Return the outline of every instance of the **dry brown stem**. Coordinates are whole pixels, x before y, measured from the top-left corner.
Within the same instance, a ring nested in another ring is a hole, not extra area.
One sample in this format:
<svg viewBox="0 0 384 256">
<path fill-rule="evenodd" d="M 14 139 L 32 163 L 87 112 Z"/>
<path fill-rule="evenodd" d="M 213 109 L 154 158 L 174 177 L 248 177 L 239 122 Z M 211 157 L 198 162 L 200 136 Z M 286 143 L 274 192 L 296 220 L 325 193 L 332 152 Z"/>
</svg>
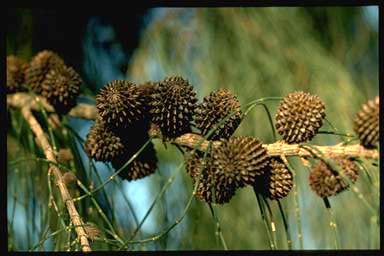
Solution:
<svg viewBox="0 0 384 256">
<path fill-rule="evenodd" d="M 58 167 L 54 164 L 50 164 L 50 168 L 49 173 L 53 173 L 55 180 L 60 192 L 63 202 L 64 202 L 69 213 L 70 218 L 75 227 L 76 232 L 82 248 L 82 252 L 87 252 L 91 251 L 87 235 L 83 227 L 83 223 L 81 218 L 77 211 L 75 205 L 63 180 L 62 174 Z M 46 137 L 42 128 L 33 115 L 30 109 L 30 105 L 26 104 L 21 110 L 22 114 L 28 123 L 35 135 L 37 140 L 42 148 L 47 159 L 52 162 L 57 163 L 56 157 L 57 153 L 53 149 L 49 143 Z"/>
<path fill-rule="evenodd" d="M 378 159 L 379 155 L 378 150 L 372 149 L 366 149 L 359 144 L 354 144 L 345 146 L 341 145 L 327 146 L 312 145 L 315 147 L 327 157 L 346 156 L 353 157 L 357 157 L 357 156 L 365 158 Z M 49 112 L 54 112 L 53 108 L 48 104 L 44 98 L 39 96 L 34 97 L 27 93 L 14 93 L 16 94 L 7 95 L 7 103 L 9 107 L 21 108 L 30 103 L 30 108 L 34 110 L 40 110 L 36 100 L 40 100 L 44 108 Z M 284 155 L 289 156 L 298 156 L 302 157 L 311 156 L 311 153 L 306 149 L 299 147 L 299 144 L 287 144 L 280 141 L 272 144 L 264 144 L 264 146 L 267 150 L 269 155 L 274 156 Z M 95 106 L 87 104 L 79 104 L 68 113 L 69 116 L 86 119 L 95 119 L 97 114 Z M 202 138 L 200 135 L 189 133 L 176 138 L 173 143 L 191 148 L 193 148 Z M 208 145 L 208 141 L 204 140 L 198 149 L 204 151 Z M 220 145 L 219 141 L 213 142 L 213 146 Z M 156 136 L 156 131 L 153 136 Z"/>
<path fill-rule="evenodd" d="M 335 157 L 339 156 L 358 157 L 369 158 L 374 159 L 378 159 L 379 155 L 378 150 L 372 149 L 366 149 L 359 144 L 352 144 L 354 145 L 341 146 L 343 145 L 325 146 L 311 145 L 322 153 L 324 157 Z M 300 147 L 299 144 L 287 144 L 280 141 L 271 144 L 266 144 L 262 145 L 267 149 L 268 154 L 271 156 L 279 156 L 283 155 L 288 156 L 293 156 L 308 157 L 312 156 L 311 151 Z M 202 139 L 201 135 L 189 133 L 181 136 L 175 139 L 173 143 L 193 149 Z M 201 151 L 205 151 L 209 144 L 208 140 L 204 140 L 198 148 Z M 219 146 L 221 142 L 219 141 L 212 142 L 212 146 L 215 147 Z"/>
</svg>

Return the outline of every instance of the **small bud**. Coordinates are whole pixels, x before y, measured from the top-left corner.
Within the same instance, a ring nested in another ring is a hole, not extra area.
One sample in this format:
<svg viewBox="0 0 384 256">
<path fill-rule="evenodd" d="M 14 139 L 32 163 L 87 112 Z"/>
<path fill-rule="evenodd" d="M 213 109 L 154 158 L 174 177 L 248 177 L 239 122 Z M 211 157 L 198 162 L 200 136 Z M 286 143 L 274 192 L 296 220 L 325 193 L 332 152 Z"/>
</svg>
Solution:
<svg viewBox="0 0 384 256">
<path fill-rule="evenodd" d="M 67 185 L 73 183 L 77 181 L 77 178 L 73 172 L 67 172 L 63 174 L 62 178 L 63 182 Z"/>
<path fill-rule="evenodd" d="M 68 149 L 60 149 L 58 153 L 58 161 L 61 162 L 68 162 L 74 159 L 73 155 L 70 149 L 66 148 Z"/>
<path fill-rule="evenodd" d="M 90 239 L 93 241 L 97 238 L 100 238 L 101 236 L 101 231 L 97 228 L 95 224 L 91 223 L 86 223 L 84 226 L 85 231 L 89 238 Z"/>
</svg>

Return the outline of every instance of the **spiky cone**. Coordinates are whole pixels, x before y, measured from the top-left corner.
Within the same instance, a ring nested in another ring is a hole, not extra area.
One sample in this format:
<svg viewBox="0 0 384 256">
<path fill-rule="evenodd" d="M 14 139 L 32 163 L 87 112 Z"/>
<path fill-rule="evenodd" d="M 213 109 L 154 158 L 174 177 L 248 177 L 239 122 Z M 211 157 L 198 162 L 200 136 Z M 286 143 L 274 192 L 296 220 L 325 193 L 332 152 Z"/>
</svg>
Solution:
<svg viewBox="0 0 384 256">
<path fill-rule="evenodd" d="M 42 84 L 41 89 L 41 95 L 45 97 L 49 103 L 53 106 L 58 114 L 66 114 L 72 108 L 76 105 L 77 98 L 80 93 L 80 86 L 82 82 L 80 75 L 71 67 L 63 66 L 62 67 L 50 70 L 47 74 L 45 79 Z"/>
<path fill-rule="evenodd" d="M 348 188 L 348 184 L 340 174 L 338 174 L 328 166 L 325 162 L 319 161 L 311 170 L 309 177 L 309 184 L 312 190 L 319 196 L 323 198 L 326 197 L 333 196 L 343 191 Z M 358 177 L 358 169 L 356 165 L 352 160 L 345 158 L 338 157 L 333 159 L 340 168 L 344 177 L 348 178 L 353 183 L 355 183 Z"/>
<path fill-rule="evenodd" d="M 206 136 L 211 129 L 217 128 L 208 139 L 215 140 L 221 139 L 226 139 L 230 138 L 236 129 L 239 125 L 241 121 L 241 117 L 242 113 L 240 107 L 240 103 L 235 95 L 232 94 L 229 90 L 225 89 L 220 89 L 209 94 L 211 95 L 204 97 L 203 102 L 198 105 L 196 109 L 195 119 L 195 123 L 196 127 L 200 130 L 203 136 Z M 216 127 L 225 117 L 229 119 L 216 128 Z M 233 114 L 229 117 L 228 117 L 230 114 Z"/>
<path fill-rule="evenodd" d="M 13 93 L 18 92 L 25 91 L 28 89 L 24 86 L 25 82 L 25 79 L 26 71 L 28 68 L 28 63 L 26 62 L 22 59 L 13 55 L 8 55 L 6 61 L 6 90 L 7 94 L 9 93 Z"/>
<path fill-rule="evenodd" d="M 264 188 L 263 191 L 267 197 L 273 200 L 278 200 L 283 198 L 287 196 L 291 190 L 293 186 L 293 178 L 292 174 L 281 160 L 277 158 L 272 158 L 270 162 L 269 168 L 270 170 L 263 175 L 263 184 Z"/>
<path fill-rule="evenodd" d="M 192 122 L 197 100 L 196 95 L 188 81 L 178 76 L 168 77 L 159 83 L 152 97 L 150 107 L 151 119 L 160 129 L 164 139 L 171 139 L 191 131 L 191 123 Z"/>
<path fill-rule="evenodd" d="M 134 123 L 143 121 L 147 119 L 147 110 L 144 97 L 143 97 L 135 84 L 125 80 L 114 80 L 105 85 L 104 89 L 103 87 L 96 96 L 96 107 L 101 118 L 111 129 L 117 132 L 123 131 Z"/>
<path fill-rule="evenodd" d="M 284 141 L 290 144 L 310 141 L 317 133 L 322 124 L 325 117 L 325 106 L 322 100 L 318 96 L 300 91 L 288 94 L 280 103 L 275 117 L 276 123 L 276 128 L 278 132 L 283 138 Z"/>
<path fill-rule="evenodd" d="M 234 183 L 235 187 L 242 187 L 248 184 L 251 185 L 255 182 L 255 178 L 261 175 L 265 172 L 269 162 L 269 157 L 266 150 L 262 145 L 262 142 L 257 139 L 252 137 L 241 136 L 239 137 L 232 137 L 228 140 L 223 140 L 219 147 L 212 149 L 211 155 L 213 168 L 215 172 L 220 180 L 220 183 L 227 183 L 229 184 Z"/>
<path fill-rule="evenodd" d="M 194 180 L 198 177 L 200 173 L 203 173 L 205 169 L 206 163 L 211 165 L 212 161 L 212 160 L 208 153 L 204 160 L 204 153 L 197 151 L 193 152 L 191 151 L 187 151 L 184 155 L 185 168 L 190 177 Z"/>
<path fill-rule="evenodd" d="M 215 184 L 214 181 L 214 175 L 204 175 L 200 180 L 200 181 L 197 185 L 197 190 L 196 188 L 195 196 L 201 200 L 206 202 L 208 203 L 212 203 L 221 204 L 228 203 L 233 196 L 235 195 L 236 189 L 233 185 L 228 186 L 224 186 L 224 184 Z"/>
<path fill-rule="evenodd" d="M 95 123 L 91 128 L 86 138 L 85 145 L 84 144 L 85 151 L 89 157 L 95 159 L 93 160 L 107 162 L 111 161 L 124 153 L 126 149 L 121 138 L 116 135 L 106 127 L 104 123 L 98 118 Z"/>
<path fill-rule="evenodd" d="M 26 72 L 26 82 L 29 87 L 37 94 L 41 94 L 42 88 L 42 84 L 46 77 L 46 76 L 51 69 L 56 69 L 65 66 L 63 59 L 53 52 L 48 50 L 43 50 L 36 54 L 31 61 L 29 66 Z"/>
<path fill-rule="evenodd" d="M 129 181 L 134 180 L 140 179 L 148 176 L 152 174 L 156 171 L 157 167 L 157 161 L 156 152 L 154 146 L 151 141 L 145 148 L 137 157 L 120 172 L 118 174 L 121 178 Z M 140 149 L 142 145 L 140 144 L 133 147 L 130 145 L 128 150 L 123 154 L 118 157 L 112 161 L 112 165 L 116 171 L 123 167 L 126 162 L 129 161 L 132 156 Z"/>
<path fill-rule="evenodd" d="M 198 184 L 195 192 L 195 196 L 201 200 L 206 202 L 211 203 L 223 204 L 229 202 L 234 195 L 236 190 L 236 188 L 233 183 L 230 184 L 221 182 L 223 179 L 218 178 L 218 173 L 214 171 L 212 163 L 212 159 L 207 155 L 205 159 L 196 152 L 193 154 L 187 154 L 185 159 L 186 163 L 186 171 L 191 177 L 195 187 L 197 182 Z"/>
<path fill-rule="evenodd" d="M 374 99 L 370 100 L 364 104 L 356 115 L 354 121 L 354 129 L 358 136 L 362 145 L 367 148 L 371 148 L 375 147 L 379 140 L 379 96 L 376 96 Z"/>
</svg>

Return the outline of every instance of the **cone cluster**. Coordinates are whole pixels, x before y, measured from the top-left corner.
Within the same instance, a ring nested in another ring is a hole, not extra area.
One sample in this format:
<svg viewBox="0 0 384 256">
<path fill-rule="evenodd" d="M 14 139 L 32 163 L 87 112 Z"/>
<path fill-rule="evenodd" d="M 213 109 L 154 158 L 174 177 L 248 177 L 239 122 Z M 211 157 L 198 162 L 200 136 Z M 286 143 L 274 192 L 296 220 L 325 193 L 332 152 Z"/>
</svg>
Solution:
<svg viewBox="0 0 384 256">
<path fill-rule="evenodd" d="M 216 140 L 221 139 L 229 139 L 235 131 L 240 124 L 241 118 L 242 113 L 240 107 L 240 103 L 235 95 L 232 94 L 229 90 L 225 89 L 220 89 L 210 93 L 210 95 L 204 98 L 202 103 L 197 106 L 195 118 L 195 122 L 196 126 L 201 132 L 203 136 L 206 136 L 210 130 L 218 126 L 218 127 L 212 134 L 208 139 Z M 219 123 L 225 118 L 229 119 L 221 124 Z"/>
<path fill-rule="evenodd" d="M 7 56 L 6 63 L 6 90 L 7 94 L 9 93 L 13 93 L 17 92 L 26 91 L 25 83 L 25 79 L 26 71 L 28 68 L 28 63 L 22 59 L 13 55 L 9 55 L 11 56 Z"/>
<path fill-rule="evenodd" d="M 358 177 L 358 169 L 355 163 L 350 159 L 338 157 L 333 159 L 336 164 L 341 168 L 342 174 L 340 175 L 323 161 L 319 161 L 311 170 L 309 177 L 309 184 L 312 190 L 319 196 L 323 198 L 326 197 L 333 196 L 347 189 L 349 186 L 345 179 L 350 179 L 351 183 L 355 183 Z"/>
<path fill-rule="evenodd" d="M 44 50 L 37 53 L 32 59 L 29 64 L 22 60 L 12 55 L 7 57 L 7 93 L 12 93 L 20 91 L 25 91 L 29 88 L 35 93 L 41 95 L 47 99 L 48 103 L 50 103 L 58 114 L 66 114 L 70 109 L 76 105 L 76 100 L 80 92 L 80 85 L 82 81 L 80 77 L 73 68 L 67 66 L 61 57 L 49 50 Z"/>
<path fill-rule="evenodd" d="M 375 147 L 379 140 L 379 96 L 376 96 L 375 98 L 362 105 L 361 109 L 359 111 L 356 115 L 354 121 L 354 130 L 358 135 L 360 142 L 364 147 L 369 148 Z"/>
<path fill-rule="evenodd" d="M 157 158 L 153 143 L 151 142 L 133 159 L 129 161 L 141 148 L 149 139 L 148 133 L 150 126 L 149 104 L 152 92 L 155 87 L 144 85 L 138 85 L 126 80 L 113 80 L 105 85 L 96 95 L 97 121 L 95 125 L 98 129 L 91 129 L 86 140 L 85 145 L 86 151 L 96 153 L 88 155 L 97 161 L 111 162 L 113 167 L 116 171 L 120 170 L 118 174 L 121 178 L 129 181 L 143 178 L 152 174 L 157 168 Z"/>
<path fill-rule="evenodd" d="M 278 132 L 282 137 L 284 141 L 290 144 L 306 142 L 310 140 L 317 134 L 318 130 L 322 125 L 325 114 L 325 106 L 322 100 L 318 96 L 303 92 L 300 91 L 288 94 L 282 101 L 279 106 L 275 117 L 276 121 L 276 128 Z"/>
<path fill-rule="evenodd" d="M 154 92 L 151 97 L 150 109 L 151 117 L 151 121 L 159 127 L 164 138 L 175 138 L 185 133 L 191 132 L 191 123 L 195 111 L 197 99 L 196 94 L 193 90 L 193 88 L 188 81 L 178 76 L 171 77 L 168 77 L 159 83 L 156 87 Z"/>
</svg>

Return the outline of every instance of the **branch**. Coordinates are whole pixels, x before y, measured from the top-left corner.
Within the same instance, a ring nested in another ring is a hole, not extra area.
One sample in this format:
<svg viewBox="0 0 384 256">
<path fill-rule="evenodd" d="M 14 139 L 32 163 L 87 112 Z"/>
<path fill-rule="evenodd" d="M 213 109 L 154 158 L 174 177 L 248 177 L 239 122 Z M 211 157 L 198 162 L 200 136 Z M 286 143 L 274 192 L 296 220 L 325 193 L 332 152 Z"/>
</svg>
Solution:
<svg viewBox="0 0 384 256">
<path fill-rule="evenodd" d="M 329 146 L 325 146 L 311 145 L 322 153 L 326 157 L 336 157 L 340 156 L 359 157 L 369 158 L 374 159 L 378 159 L 379 155 L 378 150 L 372 149 L 366 149 L 359 144 L 355 144 L 346 146 L 339 145 Z M 267 151 L 269 156 L 278 156 L 282 155 L 289 156 L 293 156 L 308 157 L 312 156 L 311 152 L 299 146 L 299 144 L 287 144 L 281 141 L 279 141 L 272 144 L 264 144 L 263 146 Z M 199 134 L 187 133 L 175 139 L 173 142 L 175 144 L 187 147 L 192 149 L 197 145 L 202 138 Z M 205 151 L 208 146 L 209 141 L 205 140 L 198 149 L 201 151 Z M 219 141 L 215 141 L 211 143 L 213 147 L 218 147 L 222 143 Z"/>
<path fill-rule="evenodd" d="M 361 157 L 374 159 L 378 159 L 380 153 L 375 149 L 366 149 L 358 144 L 344 146 L 340 145 L 328 146 L 324 146 L 312 145 L 327 157 L 345 156 L 356 157 Z M 49 112 L 54 112 L 54 109 L 48 104 L 44 98 L 40 96 L 34 97 L 27 93 L 17 93 L 15 94 L 7 95 L 7 105 L 11 107 L 20 108 L 24 107 L 27 104 L 31 104 L 31 109 L 35 110 L 39 110 L 39 107 L 37 103 L 36 98 L 42 102 L 45 109 Z M 287 144 L 280 141 L 272 144 L 265 144 L 264 146 L 267 150 L 269 155 L 274 156 L 284 155 L 289 156 L 301 156 L 299 157 L 311 156 L 311 154 L 308 150 L 299 147 L 299 144 Z M 97 115 L 97 111 L 94 105 L 84 104 L 80 103 L 69 112 L 68 115 L 74 117 L 86 119 L 95 119 Z M 172 143 L 182 146 L 193 148 L 202 138 L 200 135 L 189 133 L 176 138 Z M 199 150 L 204 151 L 207 147 L 209 142 L 205 140 L 200 146 Z M 219 140 L 212 143 L 214 147 L 220 145 Z M 157 132 L 154 132 L 154 137 L 158 137 Z"/>
<path fill-rule="evenodd" d="M 53 173 L 63 201 L 64 202 L 69 213 L 70 218 L 74 225 L 79 240 L 82 248 L 82 251 L 87 252 L 91 251 L 86 232 L 83 227 L 83 223 L 81 218 L 78 213 L 73 201 L 65 184 L 63 181 L 62 174 L 56 165 L 50 163 L 50 168 L 48 172 Z M 49 143 L 40 125 L 35 118 L 32 113 L 29 104 L 25 104 L 21 110 L 22 114 L 28 123 L 35 135 L 38 141 L 42 148 L 47 159 L 52 162 L 57 163 L 56 157 L 57 153 L 53 149 Z"/>
<path fill-rule="evenodd" d="M 46 111 L 51 113 L 55 112 L 53 107 L 48 103 L 44 97 L 40 96 L 34 96 L 30 94 L 26 93 L 17 93 L 13 94 L 7 95 L 7 105 L 11 107 L 20 109 L 29 104 L 31 110 L 39 111 L 40 109 L 38 102 L 39 101 Z M 78 103 L 76 107 L 72 108 L 70 112 L 67 115 L 78 118 L 94 120 L 97 115 L 97 111 L 95 106 L 88 104 Z"/>
</svg>

